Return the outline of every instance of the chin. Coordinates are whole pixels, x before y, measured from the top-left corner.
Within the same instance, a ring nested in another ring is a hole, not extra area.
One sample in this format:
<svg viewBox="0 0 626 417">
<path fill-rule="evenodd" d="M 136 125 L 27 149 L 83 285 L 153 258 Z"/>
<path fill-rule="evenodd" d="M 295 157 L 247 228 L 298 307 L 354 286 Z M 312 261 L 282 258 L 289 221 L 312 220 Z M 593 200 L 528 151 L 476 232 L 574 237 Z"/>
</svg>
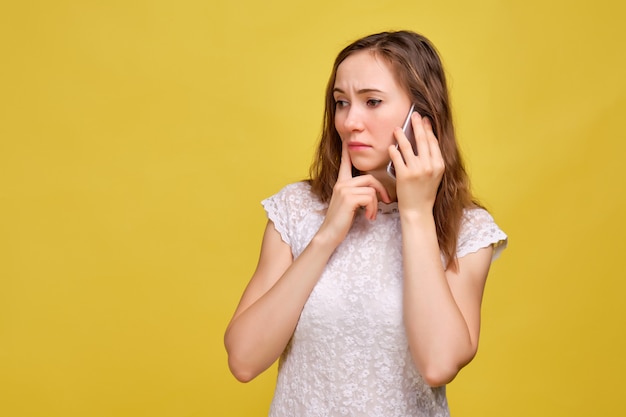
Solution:
<svg viewBox="0 0 626 417">
<path fill-rule="evenodd" d="M 358 165 L 354 164 L 354 167 L 362 173 L 376 174 L 385 173 L 386 173 L 388 163 L 383 164 L 385 165 L 380 165 L 362 164 Z"/>
<path fill-rule="evenodd" d="M 353 158 L 352 163 L 355 168 L 361 172 L 373 172 L 382 170 L 386 170 L 389 160 L 374 160 L 371 158 Z"/>
</svg>

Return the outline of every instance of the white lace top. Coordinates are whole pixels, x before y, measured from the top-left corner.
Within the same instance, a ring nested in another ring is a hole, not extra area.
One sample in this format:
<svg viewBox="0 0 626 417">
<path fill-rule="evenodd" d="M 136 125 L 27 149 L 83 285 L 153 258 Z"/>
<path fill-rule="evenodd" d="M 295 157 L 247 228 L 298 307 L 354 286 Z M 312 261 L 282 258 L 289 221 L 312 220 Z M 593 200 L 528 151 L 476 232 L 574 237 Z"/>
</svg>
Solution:
<svg viewBox="0 0 626 417">
<path fill-rule="evenodd" d="M 369 221 L 361 213 L 357 215 L 348 235 L 335 251 L 304 307 L 292 338 L 280 360 L 277 384 L 269 415 L 273 417 L 299 417 L 366 416 L 370 417 L 449 416 L 445 387 L 431 388 L 422 380 L 411 359 L 402 318 L 402 279 L 401 232 L 397 203 L 387 204 L 380 202 L 377 220 Z M 307 182 L 290 184 L 262 203 L 268 215 L 285 242 L 290 246 L 295 259 L 301 254 L 321 225 L 326 207 L 311 191 Z M 456 255 L 460 257 L 490 245 L 495 245 L 494 259 L 506 245 L 507 236 L 500 230 L 489 213 L 481 208 L 465 211 Z"/>
</svg>

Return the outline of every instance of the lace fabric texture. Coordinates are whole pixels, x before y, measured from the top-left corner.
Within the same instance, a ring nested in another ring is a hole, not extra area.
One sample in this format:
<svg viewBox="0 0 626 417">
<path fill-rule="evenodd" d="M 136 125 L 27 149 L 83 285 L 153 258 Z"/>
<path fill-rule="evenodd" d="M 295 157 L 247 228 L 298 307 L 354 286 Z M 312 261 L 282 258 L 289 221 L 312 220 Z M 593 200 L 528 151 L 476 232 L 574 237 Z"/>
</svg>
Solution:
<svg viewBox="0 0 626 417">
<path fill-rule="evenodd" d="M 418 416 L 441 417 L 450 416 L 444 387 L 432 388 L 423 381 L 411 359 L 402 318 L 402 269 L 400 220 L 396 204 L 379 203 L 379 213 L 375 221 L 369 221 L 359 212 L 346 238 L 334 252 L 304 307 L 292 338 L 280 359 L 277 383 L 269 417 L 329 417 L 338 416 L 399 417 Z M 322 224 L 326 206 L 313 195 L 307 182 L 289 184 L 278 193 L 262 202 L 267 214 L 284 241 L 291 247 L 294 259 L 300 255 Z M 465 211 L 456 253 L 460 257 L 494 244 L 494 260 L 506 245 L 507 237 L 498 227 L 489 213 L 481 208 Z"/>
</svg>

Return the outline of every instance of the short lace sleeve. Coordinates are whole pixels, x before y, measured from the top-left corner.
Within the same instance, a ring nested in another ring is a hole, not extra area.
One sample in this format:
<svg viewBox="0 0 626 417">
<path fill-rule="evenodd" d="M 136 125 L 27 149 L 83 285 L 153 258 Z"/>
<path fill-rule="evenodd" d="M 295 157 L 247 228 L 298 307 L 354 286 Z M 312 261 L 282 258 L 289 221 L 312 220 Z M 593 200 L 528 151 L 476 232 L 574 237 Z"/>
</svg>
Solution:
<svg viewBox="0 0 626 417">
<path fill-rule="evenodd" d="M 314 210 L 323 209 L 324 205 L 315 198 L 311 191 L 309 183 L 303 182 L 298 182 L 286 186 L 277 193 L 261 202 L 266 212 L 269 219 L 273 222 L 276 229 L 280 234 L 282 239 L 293 249 L 298 226 L 306 216 Z"/>
<path fill-rule="evenodd" d="M 495 260 L 506 247 L 508 242 L 508 236 L 498 227 L 493 218 L 487 211 L 481 208 L 466 209 L 463 216 L 457 248 L 457 259 L 469 254 L 478 251 L 479 249 L 493 245 L 494 249 L 492 260 Z"/>
</svg>

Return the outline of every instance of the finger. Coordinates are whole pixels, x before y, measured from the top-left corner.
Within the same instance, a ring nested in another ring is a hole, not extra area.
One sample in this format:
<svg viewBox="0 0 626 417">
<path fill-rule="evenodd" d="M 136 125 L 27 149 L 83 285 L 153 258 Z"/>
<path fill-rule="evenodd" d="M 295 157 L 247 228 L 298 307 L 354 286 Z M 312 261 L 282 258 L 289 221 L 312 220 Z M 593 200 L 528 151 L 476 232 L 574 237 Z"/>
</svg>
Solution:
<svg viewBox="0 0 626 417">
<path fill-rule="evenodd" d="M 401 128 L 397 127 L 399 128 L 395 128 L 393 133 L 395 138 L 398 145 L 398 148 L 405 162 L 409 156 L 414 155 L 411 143 L 410 142 Z"/>
<path fill-rule="evenodd" d="M 338 175 L 338 181 L 346 180 L 352 178 L 352 165 L 348 149 L 348 144 L 344 140 L 342 143 L 342 153 L 340 165 Z"/>
<path fill-rule="evenodd" d="M 377 202 L 370 201 L 369 203 L 364 206 L 365 210 L 365 215 L 367 219 L 372 220 L 372 221 L 376 219 L 376 216 L 378 211 L 378 207 Z"/>
<path fill-rule="evenodd" d="M 425 118 L 423 123 L 426 134 L 430 152 L 433 157 L 441 157 L 441 153 L 438 140 L 434 133 L 431 120 L 429 118 Z"/>
<path fill-rule="evenodd" d="M 362 193 L 353 195 L 358 202 L 358 206 L 364 208 L 365 212 L 365 216 L 370 220 L 375 220 L 378 210 L 378 200 L 375 192 L 373 188 L 367 188 L 368 191 L 364 191 L 365 187 L 361 189 Z"/>
<path fill-rule="evenodd" d="M 398 173 L 403 170 L 406 166 L 405 162 L 399 149 L 394 145 L 390 145 L 388 149 L 389 156 L 393 164 L 394 168 L 396 172 L 396 178 Z"/>
<path fill-rule="evenodd" d="M 398 149 L 403 156 L 405 152 L 410 148 L 411 144 L 402 129 L 398 127 L 396 127 L 393 131 L 393 135 L 396 140 L 398 144 Z M 413 152 L 412 148 L 410 152 Z"/>
<path fill-rule="evenodd" d="M 419 114 L 413 116 L 412 122 L 413 122 L 414 133 L 418 151 L 418 155 L 421 157 L 427 157 L 431 155 L 430 149 L 427 138 L 427 133 L 424 125 L 424 121 L 428 119 L 425 116 L 424 118 Z"/>
<path fill-rule="evenodd" d="M 387 203 L 391 203 L 391 199 L 386 189 L 381 182 L 371 175 L 368 174 L 359 176 L 352 179 L 351 185 L 357 187 L 370 187 L 376 191 L 383 201 Z"/>
<path fill-rule="evenodd" d="M 349 210 L 353 214 L 357 212 L 361 208 L 365 209 L 365 212 L 368 219 L 374 219 L 377 211 L 377 200 L 376 191 L 371 187 L 345 186 L 340 189 L 340 194 L 344 194 L 339 199 L 339 206 Z M 339 211 L 343 211 L 340 207 Z"/>
<path fill-rule="evenodd" d="M 426 132 L 427 131 L 429 147 L 431 154 L 432 167 L 437 175 L 445 170 L 445 161 L 442 154 L 439 142 L 433 131 L 432 127 L 432 123 L 430 119 L 426 118 L 424 124 Z"/>
</svg>

